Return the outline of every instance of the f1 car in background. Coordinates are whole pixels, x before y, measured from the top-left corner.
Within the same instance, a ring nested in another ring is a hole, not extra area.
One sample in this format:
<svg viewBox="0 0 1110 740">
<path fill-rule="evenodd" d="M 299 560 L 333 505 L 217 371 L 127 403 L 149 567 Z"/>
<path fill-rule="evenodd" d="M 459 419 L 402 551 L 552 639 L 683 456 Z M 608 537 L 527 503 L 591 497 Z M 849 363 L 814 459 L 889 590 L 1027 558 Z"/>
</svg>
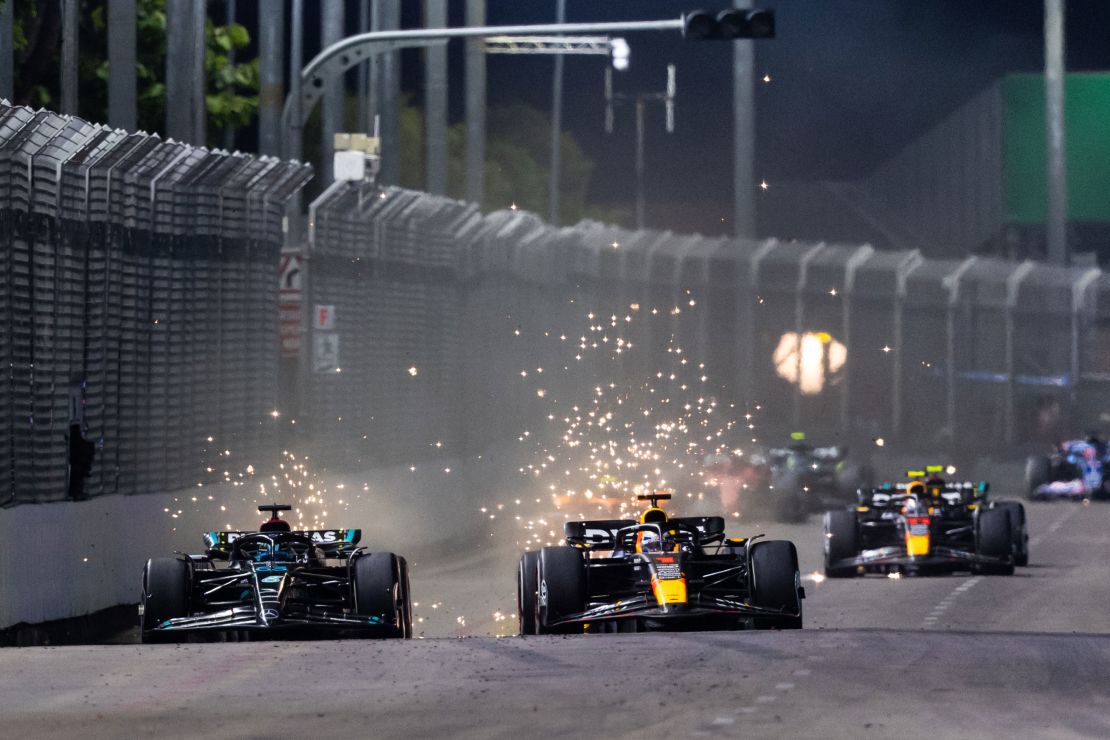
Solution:
<svg viewBox="0 0 1110 740">
<path fill-rule="evenodd" d="M 1007 575 L 1013 574 L 1015 565 L 1026 565 L 1028 561 L 1028 540 L 1023 506 L 1018 502 L 992 501 L 988 498 L 989 484 L 948 482 L 939 476 L 940 466 L 931 466 L 925 471 L 907 471 L 911 481 L 860 492 L 859 505 L 848 509 L 827 511 L 824 522 L 825 572 L 827 577 L 851 577 L 867 573 L 896 573 L 918 574 L 959 571 Z"/>
<path fill-rule="evenodd" d="M 1050 455 L 1029 457 L 1026 464 L 1026 481 L 1029 498 L 1035 500 L 1070 499 L 1075 500 L 1110 500 L 1110 449 L 1105 441 L 1093 435 L 1086 439 L 1062 441 Z"/>
<path fill-rule="evenodd" d="M 706 458 L 706 467 L 710 481 L 719 487 L 723 506 L 727 512 L 738 511 L 746 518 L 753 516 L 768 516 L 784 522 L 801 522 L 809 514 L 854 501 L 857 489 L 874 487 L 874 474 L 870 465 L 850 459 L 846 446 L 815 446 L 807 443 L 804 432 L 791 433 L 791 444 L 767 450 L 751 449 L 747 454 L 713 455 Z"/>
<path fill-rule="evenodd" d="M 563 527 L 567 546 L 550 546 L 523 554 L 518 571 L 518 611 L 521 635 L 584 632 L 633 632 L 646 629 L 801 629 L 803 594 L 795 545 L 788 541 L 725 537 L 723 517 L 671 517 L 658 506 L 671 495 L 658 493 L 638 497 L 651 503 L 636 520 L 569 521 Z"/>
<path fill-rule="evenodd" d="M 870 466 L 850 460 L 846 446 L 815 446 L 807 443 L 805 433 L 796 432 L 791 434 L 791 445 L 769 450 L 768 455 L 774 485 L 780 494 L 779 518 L 785 521 L 800 521 L 809 513 L 822 511 L 831 506 L 849 503 L 854 500 L 858 489 L 874 487 L 874 475 Z"/>
<path fill-rule="evenodd" d="M 204 534 L 207 549 L 203 555 L 151 558 L 144 567 L 140 615 L 142 642 L 173 642 L 197 633 L 238 636 L 261 633 L 269 635 L 291 631 L 320 634 L 357 634 L 361 636 L 412 637 L 412 612 L 406 559 L 389 552 L 368 552 L 359 546 L 360 529 L 294 531 L 277 514 L 292 507 L 278 504 L 257 507 L 272 516 L 256 532 L 214 531 Z"/>
</svg>

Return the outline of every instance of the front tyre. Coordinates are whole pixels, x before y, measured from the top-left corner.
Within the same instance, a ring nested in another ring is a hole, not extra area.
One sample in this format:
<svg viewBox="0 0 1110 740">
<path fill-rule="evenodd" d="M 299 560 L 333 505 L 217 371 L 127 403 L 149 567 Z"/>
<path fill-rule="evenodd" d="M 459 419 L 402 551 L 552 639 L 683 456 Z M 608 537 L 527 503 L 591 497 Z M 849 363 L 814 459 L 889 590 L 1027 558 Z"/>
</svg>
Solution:
<svg viewBox="0 0 1110 740">
<path fill-rule="evenodd" d="M 384 625 L 387 636 L 404 638 L 411 635 L 411 626 L 406 631 L 406 622 L 411 625 L 411 602 L 408 597 L 407 588 L 403 587 L 402 560 L 392 553 L 366 553 L 355 560 L 353 566 L 353 576 L 354 610 L 357 615 L 367 618 L 368 625 Z M 407 576 L 407 564 L 404 571 Z"/>
<path fill-rule="evenodd" d="M 585 564 L 581 551 L 576 548 L 567 546 L 552 546 L 541 549 L 538 570 L 539 586 L 539 617 L 537 629 L 538 633 L 568 633 L 582 630 L 576 625 L 557 625 L 558 620 L 579 614 L 585 610 L 586 595 Z"/>
<path fill-rule="evenodd" d="M 182 633 L 153 631 L 169 619 L 189 616 L 189 574 L 187 562 L 176 558 L 153 558 L 148 560 L 143 572 L 143 614 L 141 620 L 141 639 L 143 643 L 171 642 L 177 641 Z"/>
<path fill-rule="evenodd" d="M 796 549 L 792 542 L 784 540 L 774 540 L 755 543 L 751 548 L 750 574 L 751 604 L 763 608 L 784 611 L 783 616 L 755 617 L 755 628 L 760 629 L 802 629 L 802 612 L 800 578 Z"/>
<path fill-rule="evenodd" d="M 1053 480 L 1052 461 L 1048 456 L 1032 456 L 1026 459 L 1025 478 L 1027 497 L 1031 500 L 1036 500 L 1041 497 L 1037 492 L 1038 487 Z"/>
<path fill-rule="evenodd" d="M 824 513 L 824 567 L 826 578 L 853 578 L 857 573 L 856 567 L 837 565 L 838 562 L 858 557 L 859 552 L 857 523 L 855 513 L 847 510 L 835 510 Z"/>
<path fill-rule="evenodd" d="M 530 551 L 522 555 L 518 569 L 517 580 L 518 614 L 519 634 L 525 636 L 538 634 L 537 630 L 538 610 L 538 572 L 540 552 Z"/>
</svg>

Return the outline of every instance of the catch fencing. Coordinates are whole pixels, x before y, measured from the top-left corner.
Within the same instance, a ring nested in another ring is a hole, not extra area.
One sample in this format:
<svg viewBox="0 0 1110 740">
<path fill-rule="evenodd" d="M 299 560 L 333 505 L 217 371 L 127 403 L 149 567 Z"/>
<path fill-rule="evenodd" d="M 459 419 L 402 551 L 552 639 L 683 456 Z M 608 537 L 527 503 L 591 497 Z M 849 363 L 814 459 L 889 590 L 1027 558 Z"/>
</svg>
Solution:
<svg viewBox="0 0 1110 740">
<path fill-rule="evenodd" d="M 299 164 L 199 148 L 0 102 L 0 368 L 6 370 L 0 380 L 0 505 L 114 493 L 144 493 L 189 487 L 274 446 L 273 408 L 277 384 L 277 271 L 284 203 L 310 178 L 310 168 Z"/>
<path fill-rule="evenodd" d="M 668 346 L 677 341 L 711 378 L 714 394 L 756 414 L 762 439 L 774 442 L 793 430 L 858 444 L 901 442 L 912 449 L 995 454 L 1032 448 L 1110 422 L 1110 277 L 1093 268 L 1066 268 L 972 257 L 964 260 L 924 260 L 917 251 L 877 251 L 866 245 L 759 241 L 629 231 L 591 222 L 555 229 L 528 213 L 510 210 L 481 215 L 473 206 L 431 195 L 343 182 L 331 187 L 311 206 L 311 303 L 331 310 L 335 323 L 327 331 L 335 356 L 304 373 L 316 439 L 349 461 L 395 461 L 433 455 L 443 444 L 472 453 L 535 428 L 550 410 L 550 397 L 582 397 L 612 369 L 553 372 L 568 363 L 565 333 L 577 342 L 594 315 L 606 320 L 657 311 L 655 319 L 634 321 L 622 332 L 639 346 L 617 370 L 624 379 L 661 365 Z M 537 398 L 537 384 L 520 378 L 545 367 L 548 402 Z"/>
</svg>

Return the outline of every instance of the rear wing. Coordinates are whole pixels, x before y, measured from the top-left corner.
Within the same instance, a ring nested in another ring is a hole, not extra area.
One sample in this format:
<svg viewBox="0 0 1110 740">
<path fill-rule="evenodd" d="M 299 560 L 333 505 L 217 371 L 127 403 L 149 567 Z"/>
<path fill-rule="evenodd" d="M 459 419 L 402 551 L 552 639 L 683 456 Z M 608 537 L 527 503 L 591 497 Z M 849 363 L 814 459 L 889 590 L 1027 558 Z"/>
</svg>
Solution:
<svg viewBox="0 0 1110 740">
<path fill-rule="evenodd" d="M 333 557 L 345 554 L 354 549 L 361 538 L 361 529 L 329 529 L 327 530 L 294 530 L 290 534 L 298 534 L 309 538 L 322 550 L 327 557 Z M 209 554 L 227 556 L 233 542 L 241 537 L 260 533 L 251 531 L 212 531 L 204 533 L 204 538 Z"/>
<path fill-rule="evenodd" d="M 593 521 L 569 521 L 564 524 L 564 537 L 568 544 L 588 549 L 607 550 L 615 549 L 620 541 L 621 531 L 639 525 L 635 520 L 597 520 Z M 724 519 L 718 515 L 710 517 L 676 517 L 668 520 L 673 523 L 683 524 L 696 529 L 702 534 L 703 542 L 710 542 L 724 538 Z"/>
</svg>

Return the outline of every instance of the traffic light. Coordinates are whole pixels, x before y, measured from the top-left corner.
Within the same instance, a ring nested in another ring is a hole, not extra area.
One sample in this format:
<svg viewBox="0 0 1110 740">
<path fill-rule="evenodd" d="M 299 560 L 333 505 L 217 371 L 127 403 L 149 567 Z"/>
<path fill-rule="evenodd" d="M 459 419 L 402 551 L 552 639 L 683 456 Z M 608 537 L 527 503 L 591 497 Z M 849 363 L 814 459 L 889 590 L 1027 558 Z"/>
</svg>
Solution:
<svg viewBox="0 0 1110 740">
<path fill-rule="evenodd" d="M 744 39 L 761 39 L 774 38 L 775 34 L 774 11 L 765 9 L 726 9 L 715 13 L 710 11 L 696 10 L 683 14 L 683 37 L 689 40 L 719 39 L 723 40 Z"/>
<path fill-rule="evenodd" d="M 622 71 L 628 69 L 630 58 L 630 47 L 624 38 L 617 37 L 609 40 L 609 45 L 611 60 L 613 68 Z"/>
</svg>

